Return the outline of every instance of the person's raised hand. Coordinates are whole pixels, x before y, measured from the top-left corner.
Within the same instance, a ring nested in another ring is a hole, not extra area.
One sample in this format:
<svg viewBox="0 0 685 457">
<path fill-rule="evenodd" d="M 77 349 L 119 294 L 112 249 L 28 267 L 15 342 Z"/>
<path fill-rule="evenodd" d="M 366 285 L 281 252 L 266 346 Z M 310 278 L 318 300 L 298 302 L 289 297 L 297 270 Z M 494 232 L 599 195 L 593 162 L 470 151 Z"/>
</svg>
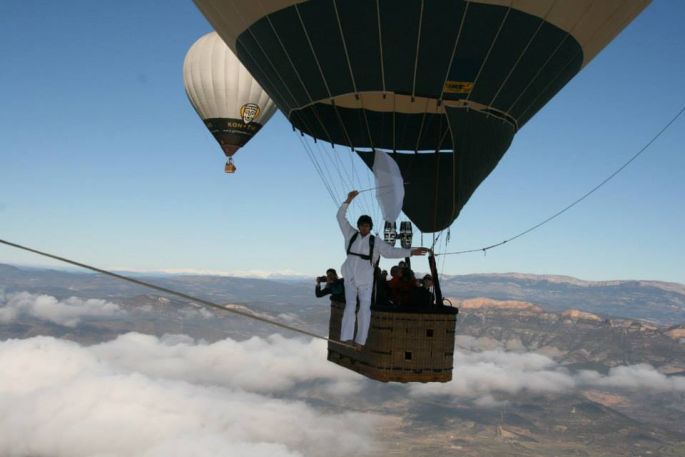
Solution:
<svg viewBox="0 0 685 457">
<path fill-rule="evenodd" d="M 419 247 L 411 250 L 411 255 L 414 256 L 422 256 L 432 251 L 428 248 L 423 247 Z"/>
<path fill-rule="evenodd" d="M 348 204 L 360 193 L 356 190 L 354 190 L 349 192 L 346 201 L 345 199 L 345 203 L 349 203 Z"/>
</svg>

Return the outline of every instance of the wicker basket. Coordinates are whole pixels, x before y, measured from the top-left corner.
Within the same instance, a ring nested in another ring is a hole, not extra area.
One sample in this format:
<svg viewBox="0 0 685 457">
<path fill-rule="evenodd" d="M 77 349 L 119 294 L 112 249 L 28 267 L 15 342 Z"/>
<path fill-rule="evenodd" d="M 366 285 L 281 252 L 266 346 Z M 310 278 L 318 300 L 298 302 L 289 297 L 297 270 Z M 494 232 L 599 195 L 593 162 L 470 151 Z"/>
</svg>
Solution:
<svg viewBox="0 0 685 457">
<path fill-rule="evenodd" d="M 361 352 L 335 342 L 339 340 L 344 303 L 331 301 L 331 310 L 329 335 L 328 353 L 328 360 L 373 379 L 384 382 L 447 382 L 452 379 L 453 357 L 457 309 L 452 307 L 412 308 L 372 308 L 371 322 L 367 342 Z"/>
</svg>

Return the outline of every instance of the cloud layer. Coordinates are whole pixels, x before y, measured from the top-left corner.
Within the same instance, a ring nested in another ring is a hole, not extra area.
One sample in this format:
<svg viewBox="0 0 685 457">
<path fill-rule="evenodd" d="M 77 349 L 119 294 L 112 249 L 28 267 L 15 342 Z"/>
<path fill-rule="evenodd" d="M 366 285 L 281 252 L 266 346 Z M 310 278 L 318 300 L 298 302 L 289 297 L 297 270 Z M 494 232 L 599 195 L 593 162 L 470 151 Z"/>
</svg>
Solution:
<svg viewBox="0 0 685 457">
<path fill-rule="evenodd" d="M 0 381 L 0 455 L 44 455 L 67 456 L 111 455 L 154 456 L 229 456 L 254 457 L 329 456 L 339 456 L 368 453 L 373 445 L 372 432 L 381 420 L 377 416 L 357 413 L 324 414 L 302 402 L 275 399 L 269 394 L 286 388 L 303 379 L 316 380 L 336 386 L 347 379 L 353 385 L 359 378 L 325 362 L 323 343 L 288 340 L 278 336 L 265 340 L 256 338 L 240 343 L 230 340 L 207 344 L 184 337 L 168 337 L 164 339 L 131 333 L 110 342 L 88 347 L 50 337 L 36 337 L 24 340 L 9 340 L 0 343 L 0 365 L 4 368 Z"/>
<path fill-rule="evenodd" d="M 109 456 L 231 456 L 249 457 L 338 456 L 367 454 L 374 446 L 374 430 L 380 429 L 385 419 L 373 414 L 349 413 L 337 414 L 325 413 L 304 402 L 275 397 L 331 399 L 338 406 L 353 398 L 371 398 L 375 404 L 398 400 L 398 389 L 367 389 L 370 381 L 326 361 L 326 342 L 277 335 L 238 341 L 229 338 L 209 344 L 183 335 L 153 336 L 130 332 L 108 342 L 87 346 L 46 336 L 0 342 L 0 455 Z M 436 396 L 469 401 L 485 407 L 497 405 L 518 394 L 565 394 L 585 388 L 621 389 L 627 392 L 685 393 L 685 377 L 667 377 L 649 365 L 617 366 L 604 375 L 595 371 L 571 372 L 546 355 L 508 351 L 488 341 L 460 335 L 459 350 L 454 352 L 454 381 L 444 384 L 409 385 L 399 389 L 402 400 L 407 392 L 416 399 Z M 0 321 L 9 322 L 25 315 L 75 327 L 82 318 L 109 318 L 123 312 L 118 306 L 102 300 L 58 299 L 53 297 L 23 293 L 0 297 Z"/>
<path fill-rule="evenodd" d="M 22 292 L 5 295 L 0 294 L 0 322 L 9 323 L 26 316 L 34 317 L 68 327 L 76 327 L 83 319 L 94 318 L 104 318 L 116 316 L 125 313 L 118 305 L 99 299 L 84 299 L 73 297 L 63 300 L 59 300 L 53 296 L 32 294 L 27 292 Z"/>
<path fill-rule="evenodd" d="M 587 387 L 612 388 L 641 392 L 685 392 L 685 377 L 669 377 L 657 371 L 653 366 L 643 364 L 611 368 L 607 375 L 589 370 L 572 373 L 549 357 L 535 353 L 512 352 L 499 349 L 478 351 L 478 339 L 462 336 L 462 345 L 470 348 L 470 351 L 455 352 L 453 378 L 451 382 L 443 384 L 412 385 L 410 389 L 412 395 L 419 397 L 438 395 L 444 395 L 465 399 L 472 399 L 483 405 L 496 404 L 495 396 L 504 397 L 522 393 L 537 394 L 562 394 Z"/>
</svg>

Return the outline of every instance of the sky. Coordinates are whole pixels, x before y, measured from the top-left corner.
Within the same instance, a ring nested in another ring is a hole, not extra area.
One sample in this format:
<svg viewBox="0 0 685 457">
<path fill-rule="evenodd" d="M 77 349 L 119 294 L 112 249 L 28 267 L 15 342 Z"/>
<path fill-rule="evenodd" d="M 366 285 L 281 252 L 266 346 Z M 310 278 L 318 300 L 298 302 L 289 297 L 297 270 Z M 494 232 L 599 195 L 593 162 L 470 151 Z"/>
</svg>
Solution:
<svg viewBox="0 0 685 457">
<path fill-rule="evenodd" d="M 236 157 L 238 172 L 230 177 L 223 173 L 224 156 L 186 99 L 182 81 L 182 60 L 194 41 L 212 29 L 191 1 L 143 1 L 116 3 L 73 1 L 57 2 L 4 0 L 0 7 L 0 238 L 105 268 L 139 271 L 210 272 L 226 274 L 298 274 L 316 276 L 344 261 L 344 243 L 334 216 L 348 189 L 339 188 L 336 203 L 329 197 L 300 140 L 279 112 Z M 450 230 L 450 244 L 438 243 L 439 253 L 479 248 L 510 238 L 556 213 L 607 177 L 644 146 L 685 104 L 685 58 L 684 1 L 656 0 L 518 133 L 511 147 L 494 172 L 480 186 Z M 613 180 L 575 208 L 528 235 L 489 252 L 439 257 L 442 273 L 514 272 L 569 275 L 588 280 L 649 279 L 685 283 L 685 206 L 681 201 L 685 193 L 685 118 L 680 118 L 643 154 Z M 44 259 L 0 245 L 0 263 L 58 266 Z M 374 203 L 370 192 L 350 209 L 351 220 Z M 414 262 L 417 271 L 426 271 L 424 260 Z M 358 188 L 367 188 L 370 181 L 362 176 Z"/>
</svg>

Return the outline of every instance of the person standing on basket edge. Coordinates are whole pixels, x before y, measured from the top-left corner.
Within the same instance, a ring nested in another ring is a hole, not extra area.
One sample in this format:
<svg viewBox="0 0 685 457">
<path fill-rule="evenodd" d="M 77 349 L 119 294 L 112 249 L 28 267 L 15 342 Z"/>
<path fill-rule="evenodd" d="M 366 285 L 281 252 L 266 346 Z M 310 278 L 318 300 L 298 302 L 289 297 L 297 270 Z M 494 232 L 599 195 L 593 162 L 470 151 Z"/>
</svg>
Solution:
<svg viewBox="0 0 685 457">
<path fill-rule="evenodd" d="M 413 249 L 395 248 L 382 240 L 376 240 L 374 236 L 370 234 L 373 224 L 371 217 L 367 215 L 360 216 L 357 222 L 357 230 L 347 221 L 346 214 L 350 203 L 358 195 L 358 191 L 352 190 L 337 212 L 337 219 L 344 238 L 347 257 L 341 268 L 342 275 L 345 279 L 345 298 L 346 304 L 343 315 L 340 341 L 350 343 L 354 340 L 355 345 L 360 347 L 365 345 L 369 330 L 371 313 L 370 309 L 373 285 L 374 267 L 380 256 L 388 258 L 402 258 L 414 255 L 424 255 L 430 250 L 423 247 Z M 358 297 L 359 299 L 359 309 L 357 323 L 357 335 L 354 337 L 355 319 L 355 311 Z"/>
</svg>

